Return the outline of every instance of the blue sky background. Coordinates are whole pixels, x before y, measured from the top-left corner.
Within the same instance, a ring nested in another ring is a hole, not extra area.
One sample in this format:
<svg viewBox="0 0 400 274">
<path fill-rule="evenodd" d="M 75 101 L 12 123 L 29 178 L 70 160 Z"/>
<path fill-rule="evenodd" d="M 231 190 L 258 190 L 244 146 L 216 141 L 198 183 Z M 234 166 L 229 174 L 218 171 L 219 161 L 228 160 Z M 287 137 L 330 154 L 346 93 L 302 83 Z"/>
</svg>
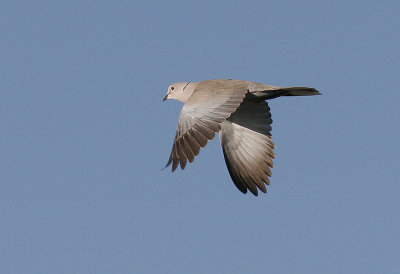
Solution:
<svg viewBox="0 0 400 274">
<path fill-rule="evenodd" d="M 399 118 L 400 54 L 400 1 L 279 1 L 1 1 L 0 10 L 0 273 L 344 273 L 398 273 L 400 268 L 400 122 Z M 213 140 L 184 171 L 160 170 L 168 160 L 181 106 L 177 101 L 161 102 L 169 84 L 178 81 L 197 81 L 217 78 L 231 78 L 257 81 L 280 86 L 310 86 L 320 90 L 324 96 L 279 98 L 270 102 L 274 122 L 272 134 L 277 147 L 275 165 L 268 194 L 257 197 L 241 194 L 232 183 L 225 165 L 218 139 Z"/>
</svg>

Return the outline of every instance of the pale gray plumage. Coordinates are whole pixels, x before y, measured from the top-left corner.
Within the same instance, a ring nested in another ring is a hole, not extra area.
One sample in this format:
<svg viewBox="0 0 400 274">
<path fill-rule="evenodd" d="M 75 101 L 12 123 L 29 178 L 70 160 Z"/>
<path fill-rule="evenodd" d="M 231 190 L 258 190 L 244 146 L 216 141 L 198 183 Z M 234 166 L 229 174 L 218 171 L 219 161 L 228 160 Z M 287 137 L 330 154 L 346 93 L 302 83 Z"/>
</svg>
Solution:
<svg viewBox="0 0 400 274">
<path fill-rule="evenodd" d="M 271 99 L 281 96 L 294 96 L 317 95 L 321 94 L 315 89 L 306 87 L 291 87 L 285 88 L 247 81 L 228 79 L 230 80 L 208 80 L 200 82 L 181 82 L 170 85 L 167 94 L 164 99 L 175 99 L 184 103 L 179 120 L 175 138 L 170 157 L 166 166 L 172 165 L 172 172 L 180 165 L 183 170 L 188 160 L 191 163 L 208 141 L 215 137 L 215 133 L 219 133 L 224 156 L 230 175 L 237 188 L 245 194 L 249 189 L 254 195 L 258 195 L 257 188 L 266 194 L 267 190 L 265 184 L 271 184 L 268 177 L 272 176 L 271 169 L 273 165 L 272 159 L 276 157 L 273 150 L 275 146 L 271 138 L 271 127 L 272 121 L 269 106 L 265 100 Z"/>
</svg>

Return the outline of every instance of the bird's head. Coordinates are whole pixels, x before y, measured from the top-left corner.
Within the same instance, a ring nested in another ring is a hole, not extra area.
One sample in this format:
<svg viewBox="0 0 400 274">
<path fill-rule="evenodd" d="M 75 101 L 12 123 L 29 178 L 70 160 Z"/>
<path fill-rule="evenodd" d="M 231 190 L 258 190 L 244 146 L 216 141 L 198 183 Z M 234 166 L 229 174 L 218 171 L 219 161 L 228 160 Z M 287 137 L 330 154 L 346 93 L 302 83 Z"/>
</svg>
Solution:
<svg viewBox="0 0 400 274">
<path fill-rule="evenodd" d="M 184 103 L 187 101 L 192 94 L 194 89 L 193 84 L 192 86 L 190 82 L 176 82 L 178 83 L 171 84 L 168 88 L 167 95 L 163 98 L 163 102 L 164 101 L 168 99 L 173 99 L 178 100 Z"/>
</svg>

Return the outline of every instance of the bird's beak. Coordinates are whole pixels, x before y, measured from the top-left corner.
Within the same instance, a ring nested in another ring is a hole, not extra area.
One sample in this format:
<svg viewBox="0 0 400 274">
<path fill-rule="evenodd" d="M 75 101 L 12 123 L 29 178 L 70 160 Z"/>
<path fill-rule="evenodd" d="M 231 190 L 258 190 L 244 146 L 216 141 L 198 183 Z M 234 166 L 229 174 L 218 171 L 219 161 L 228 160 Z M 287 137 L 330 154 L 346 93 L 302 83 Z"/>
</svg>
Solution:
<svg viewBox="0 0 400 274">
<path fill-rule="evenodd" d="M 163 99 L 163 101 L 167 100 L 168 98 L 168 93 Z"/>
</svg>

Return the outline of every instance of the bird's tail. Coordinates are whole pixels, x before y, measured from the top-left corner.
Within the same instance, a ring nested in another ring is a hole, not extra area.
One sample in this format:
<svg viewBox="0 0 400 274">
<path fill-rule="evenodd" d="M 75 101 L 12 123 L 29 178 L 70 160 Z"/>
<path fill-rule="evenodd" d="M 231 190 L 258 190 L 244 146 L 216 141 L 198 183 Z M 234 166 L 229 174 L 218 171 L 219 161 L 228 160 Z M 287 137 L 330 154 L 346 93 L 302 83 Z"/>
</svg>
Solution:
<svg viewBox="0 0 400 274">
<path fill-rule="evenodd" d="M 313 88 L 305 87 L 275 87 L 272 89 L 268 89 L 261 91 L 256 91 L 250 94 L 248 94 L 249 97 L 254 99 L 257 100 L 267 100 L 276 98 L 282 96 L 302 96 L 321 95 L 321 93 L 317 90 Z"/>
<path fill-rule="evenodd" d="M 279 96 L 304 96 L 317 95 L 321 95 L 321 93 L 317 90 L 313 88 L 305 87 L 289 87 L 287 88 L 282 88 L 277 91 L 279 91 L 283 93 L 283 94 Z"/>
</svg>

